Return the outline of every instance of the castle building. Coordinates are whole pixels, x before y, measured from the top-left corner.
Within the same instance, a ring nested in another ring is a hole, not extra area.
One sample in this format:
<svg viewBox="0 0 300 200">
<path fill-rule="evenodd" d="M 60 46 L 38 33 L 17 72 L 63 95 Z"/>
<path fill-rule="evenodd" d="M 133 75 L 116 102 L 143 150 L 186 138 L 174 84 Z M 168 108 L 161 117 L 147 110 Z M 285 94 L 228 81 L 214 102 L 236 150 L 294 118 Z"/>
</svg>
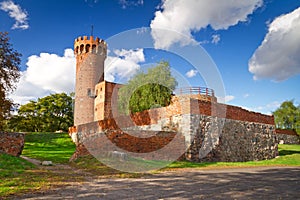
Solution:
<svg viewBox="0 0 300 200">
<path fill-rule="evenodd" d="M 95 121 L 104 119 L 110 116 L 110 104 L 112 92 L 115 87 L 120 87 L 120 85 L 115 83 L 111 83 L 104 80 L 104 62 L 107 56 L 107 45 L 104 40 L 99 39 L 98 37 L 94 38 L 93 36 L 88 37 L 86 36 L 75 38 L 74 47 L 74 53 L 76 57 L 76 74 L 75 95 L 74 118 L 74 124 L 75 126 L 88 123 Z"/>
<path fill-rule="evenodd" d="M 74 120 L 74 126 L 69 128 L 69 133 L 76 146 L 76 151 L 71 159 L 90 154 L 96 156 L 109 155 L 113 152 L 122 150 L 134 157 L 149 160 L 169 160 L 184 159 L 197 162 L 220 161 L 242 161 L 272 159 L 278 155 L 277 139 L 275 133 L 274 116 L 266 115 L 249 111 L 239 107 L 218 103 L 213 90 L 201 87 L 181 88 L 177 89 L 176 95 L 172 97 L 172 103 L 165 107 L 152 109 L 126 116 L 119 116 L 113 110 L 117 98 L 118 90 L 122 85 L 106 81 L 104 75 L 104 62 L 107 56 L 107 44 L 102 39 L 84 36 L 74 40 L 74 53 L 76 57 L 76 74 Z M 131 134 L 149 135 L 151 137 L 137 137 Z"/>
<path fill-rule="evenodd" d="M 112 99 L 116 100 L 118 89 L 123 85 L 106 81 L 104 80 L 104 62 L 107 56 L 107 45 L 105 41 L 97 37 L 89 36 L 75 38 L 74 47 L 74 53 L 76 57 L 76 74 L 75 95 L 74 118 L 74 126 L 85 124 L 96 121 L 112 118 Z M 213 90 L 206 88 L 181 88 L 177 90 L 177 94 L 196 99 L 217 102 L 216 98 Z"/>
</svg>

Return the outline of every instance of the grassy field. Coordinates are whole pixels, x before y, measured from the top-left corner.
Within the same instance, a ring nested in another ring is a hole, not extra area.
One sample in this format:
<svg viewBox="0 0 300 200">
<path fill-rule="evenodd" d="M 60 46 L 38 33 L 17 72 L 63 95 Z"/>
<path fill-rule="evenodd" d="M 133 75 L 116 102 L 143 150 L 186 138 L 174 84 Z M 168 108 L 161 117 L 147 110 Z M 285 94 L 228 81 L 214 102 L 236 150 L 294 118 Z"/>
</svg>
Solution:
<svg viewBox="0 0 300 200">
<path fill-rule="evenodd" d="M 256 161 L 240 162 L 209 162 L 199 163 L 185 162 L 183 161 L 179 162 L 174 162 L 167 167 L 166 169 L 182 168 L 214 168 L 235 167 L 242 167 L 275 166 L 300 166 L 300 145 L 291 145 L 281 144 L 283 145 L 279 145 L 279 157 L 269 160 Z"/>
<path fill-rule="evenodd" d="M 0 198 L 8 195 L 30 190 L 33 188 L 39 188 L 42 182 L 44 182 L 44 178 L 37 175 L 40 175 L 36 173 L 35 174 L 36 166 L 20 158 L 4 154 L 0 154 Z"/>
<path fill-rule="evenodd" d="M 67 163 L 74 152 L 75 150 L 75 145 L 71 140 L 70 136 L 66 133 L 29 133 L 25 135 L 25 145 L 22 154 L 23 155 L 28 157 L 37 159 L 43 161 L 47 160 L 51 161 L 55 163 Z"/>
<path fill-rule="evenodd" d="M 65 133 L 30 133 L 25 135 L 25 146 L 23 152 L 24 156 L 41 160 L 50 160 L 56 163 L 61 163 L 70 165 L 73 167 L 105 177 L 139 177 L 143 174 L 132 174 L 124 173 L 108 167 L 102 164 L 91 156 L 81 158 L 73 162 L 69 163 L 69 159 L 75 150 L 75 146 L 68 135 Z M 31 192 L 55 186 L 63 186 L 64 182 L 80 180 L 69 176 L 72 175 L 72 171 L 61 174 L 56 174 L 51 171 L 45 169 L 34 165 L 21 158 L 0 154 L 0 199 L 9 195 L 17 193 Z M 272 166 L 300 166 L 300 145 L 279 145 L 279 157 L 271 160 L 243 162 L 224 162 L 206 163 L 174 162 L 161 171 L 170 170 L 175 170 L 181 168 L 198 168 L 205 169 L 218 168 L 241 167 Z"/>
<path fill-rule="evenodd" d="M 47 188 L 55 182 L 59 182 L 63 181 L 64 177 L 54 174 L 47 170 L 40 168 L 21 158 L 7 155 L 3 154 L 0 154 L 0 199 L 9 195 L 21 192 L 35 191 L 43 188 Z M 68 163 L 69 159 L 75 150 L 75 146 L 71 140 L 68 134 L 64 133 L 27 133 L 25 136 L 25 145 L 22 154 L 24 156 L 41 160 L 50 160 L 56 163 Z"/>
<path fill-rule="evenodd" d="M 238 162 L 210 162 L 196 163 L 185 161 L 176 161 L 170 164 L 166 167 L 160 170 L 155 172 L 178 169 L 181 168 L 199 168 L 204 169 L 221 168 L 244 167 L 248 167 L 271 166 L 300 166 L 300 145 L 279 145 L 279 157 L 269 160 L 258 161 Z M 80 158 L 73 163 L 75 167 L 79 167 L 80 168 L 85 169 L 93 173 L 100 174 L 105 174 L 105 173 L 109 174 L 114 173 L 111 169 L 102 164 L 91 156 L 87 156 L 89 157 Z M 135 166 L 139 164 L 137 160 L 134 160 L 133 163 Z M 150 164 L 152 167 L 155 166 L 155 162 L 153 160 Z M 159 166 L 163 165 L 162 161 L 157 161 Z M 145 161 L 140 161 L 141 165 L 145 165 Z M 146 166 L 140 166 L 145 167 Z"/>
</svg>

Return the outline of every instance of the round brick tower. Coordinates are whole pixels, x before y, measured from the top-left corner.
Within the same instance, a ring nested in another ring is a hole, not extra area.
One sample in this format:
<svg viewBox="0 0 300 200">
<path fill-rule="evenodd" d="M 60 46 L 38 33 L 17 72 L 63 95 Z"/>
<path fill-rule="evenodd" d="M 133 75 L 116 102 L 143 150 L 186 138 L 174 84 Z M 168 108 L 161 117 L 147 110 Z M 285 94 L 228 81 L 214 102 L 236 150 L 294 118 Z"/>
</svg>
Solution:
<svg viewBox="0 0 300 200">
<path fill-rule="evenodd" d="M 76 77 L 75 92 L 74 125 L 78 125 L 88 123 L 94 121 L 94 103 L 95 95 L 94 93 L 96 84 L 100 82 L 104 81 L 104 61 L 107 55 L 107 47 L 106 42 L 97 38 L 93 39 L 93 35 L 89 37 L 85 36 L 83 37 L 79 37 L 75 39 L 74 46 L 74 53 L 76 57 Z"/>
</svg>

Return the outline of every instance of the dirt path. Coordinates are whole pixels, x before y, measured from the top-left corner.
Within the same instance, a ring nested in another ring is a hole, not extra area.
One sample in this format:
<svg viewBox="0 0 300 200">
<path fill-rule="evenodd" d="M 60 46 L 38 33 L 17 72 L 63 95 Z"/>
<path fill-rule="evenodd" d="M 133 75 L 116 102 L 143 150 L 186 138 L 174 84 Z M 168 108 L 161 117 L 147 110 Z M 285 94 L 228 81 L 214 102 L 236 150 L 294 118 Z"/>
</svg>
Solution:
<svg viewBox="0 0 300 200">
<path fill-rule="evenodd" d="M 260 167 L 258 168 L 242 168 L 215 170 L 183 169 L 185 170 L 170 171 L 152 175 L 148 175 L 142 178 L 128 178 L 124 179 L 116 178 L 100 178 L 88 173 L 85 174 L 81 171 L 70 171 L 73 173 L 77 173 L 84 177 L 84 181 L 74 182 L 67 186 L 54 189 L 45 192 L 30 194 L 15 198 L 16 199 L 38 200 L 57 199 L 300 199 L 300 167 Z M 60 165 L 51 167 L 56 173 L 64 172 L 67 170 L 73 170 L 69 165 Z"/>
</svg>

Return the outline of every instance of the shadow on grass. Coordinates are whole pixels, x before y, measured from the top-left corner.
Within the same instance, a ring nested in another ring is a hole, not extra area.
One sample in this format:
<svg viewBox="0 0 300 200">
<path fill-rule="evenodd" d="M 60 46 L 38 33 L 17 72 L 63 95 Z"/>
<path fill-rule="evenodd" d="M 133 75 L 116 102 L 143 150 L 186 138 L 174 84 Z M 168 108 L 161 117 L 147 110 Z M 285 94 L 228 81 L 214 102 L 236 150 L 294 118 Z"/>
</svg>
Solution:
<svg viewBox="0 0 300 200">
<path fill-rule="evenodd" d="M 291 155 L 296 154 L 300 154 L 300 151 L 290 150 L 280 150 L 279 153 L 280 156 Z"/>
</svg>

